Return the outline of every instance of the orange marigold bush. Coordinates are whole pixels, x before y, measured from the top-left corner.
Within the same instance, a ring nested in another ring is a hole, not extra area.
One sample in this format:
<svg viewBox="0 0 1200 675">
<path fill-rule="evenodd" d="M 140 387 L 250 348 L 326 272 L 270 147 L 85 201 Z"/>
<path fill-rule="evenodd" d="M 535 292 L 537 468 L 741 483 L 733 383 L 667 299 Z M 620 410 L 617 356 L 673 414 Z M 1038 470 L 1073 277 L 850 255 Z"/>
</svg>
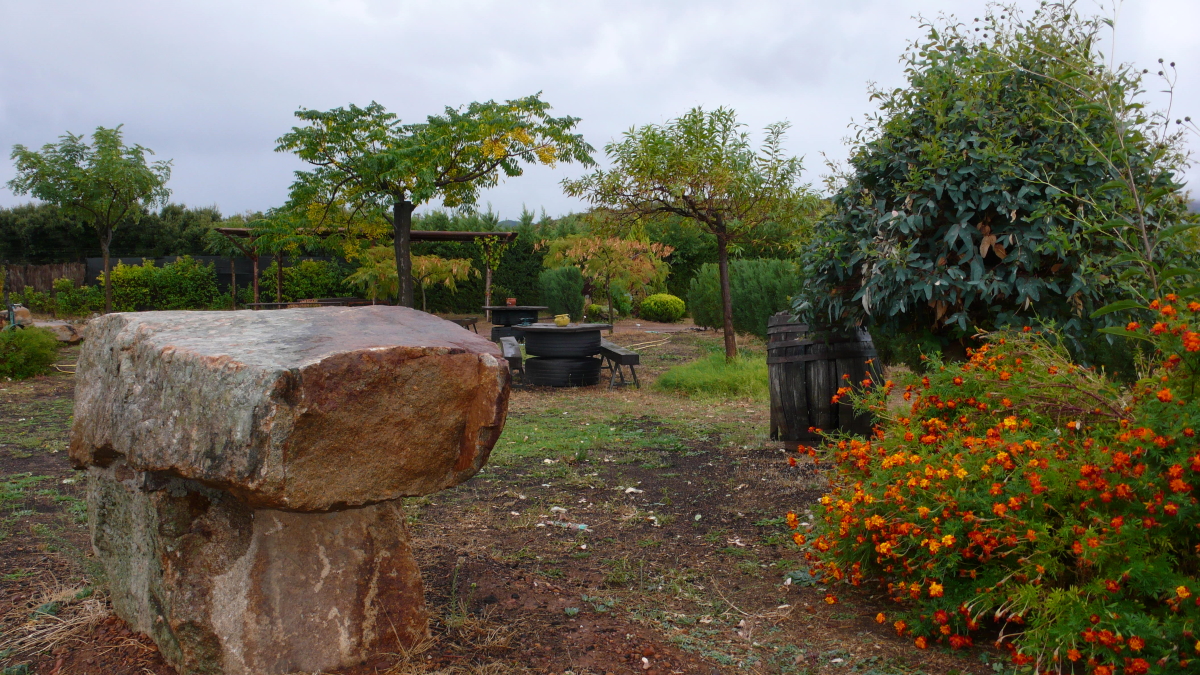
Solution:
<svg viewBox="0 0 1200 675">
<path fill-rule="evenodd" d="M 1155 342 L 1159 357 L 1147 376 L 1128 389 L 1120 389 L 1095 372 L 1076 365 L 1051 337 L 1025 330 L 988 335 L 966 363 L 946 364 L 934 359 L 926 377 L 881 387 L 858 398 L 881 419 L 871 439 L 831 438 L 827 447 L 836 463 L 829 493 L 821 499 L 817 524 L 801 546 L 815 573 L 832 582 L 884 584 L 896 608 L 877 617 L 923 648 L 935 643 L 962 649 L 982 635 L 997 636 L 1017 664 L 1039 672 L 1121 674 L 1200 672 L 1200 535 L 1200 511 L 1195 494 L 1200 481 L 1200 455 L 1194 429 L 1200 429 L 1200 398 L 1195 386 L 1200 367 L 1200 327 L 1194 327 L 1200 304 L 1185 308 L 1155 302 L 1158 320 L 1149 330 L 1130 324 L 1135 336 Z M 904 406 L 888 405 L 888 393 L 902 385 Z"/>
</svg>

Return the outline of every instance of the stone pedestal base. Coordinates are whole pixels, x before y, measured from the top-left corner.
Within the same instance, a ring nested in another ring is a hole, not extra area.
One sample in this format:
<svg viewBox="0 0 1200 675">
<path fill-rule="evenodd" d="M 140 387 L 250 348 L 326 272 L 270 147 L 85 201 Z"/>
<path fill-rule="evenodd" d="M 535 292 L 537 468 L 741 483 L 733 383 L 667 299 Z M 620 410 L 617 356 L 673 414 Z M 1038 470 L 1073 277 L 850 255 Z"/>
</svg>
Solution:
<svg viewBox="0 0 1200 675">
<path fill-rule="evenodd" d="M 134 628 L 154 638 L 165 658 L 181 672 L 268 675 L 326 670 L 359 664 L 375 653 L 418 642 L 429 634 L 421 577 L 411 551 L 403 510 L 396 501 L 340 511 L 305 513 L 250 508 L 227 493 L 190 481 L 130 470 L 120 460 L 110 466 L 88 468 L 88 499 L 93 547 L 108 576 L 115 611 Z"/>
</svg>

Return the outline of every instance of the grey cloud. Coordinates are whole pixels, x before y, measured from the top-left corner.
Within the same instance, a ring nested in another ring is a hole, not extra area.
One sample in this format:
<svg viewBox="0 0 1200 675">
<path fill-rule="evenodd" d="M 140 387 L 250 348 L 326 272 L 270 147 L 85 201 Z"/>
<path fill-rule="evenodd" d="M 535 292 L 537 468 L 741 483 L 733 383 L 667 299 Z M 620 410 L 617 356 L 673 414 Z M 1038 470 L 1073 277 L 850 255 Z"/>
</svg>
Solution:
<svg viewBox="0 0 1200 675">
<path fill-rule="evenodd" d="M 633 125 L 665 121 L 692 106 L 732 105 L 753 130 L 783 118 L 793 122 L 789 149 L 806 157 L 809 180 L 818 180 L 821 152 L 843 159 L 847 123 L 871 111 L 865 84 L 902 85 L 901 51 L 921 30 L 911 16 L 954 12 L 967 21 L 984 7 L 979 0 L 688 2 L 397 2 L 382 0 L 265 0 L 256 2 L 42 1 L 0 0 L 0 148 L 48 143 L 65 131 L 86 132 L 98 125 L 126 124 L 127 137 L 175 161 L 174 199 L 191 204 L 214 204 L 229 213 L 281 204 L 298 161 L 273 153 L 274 140 L 291 126 L 297 107 L 322 108 L 377 100 L 410 122 L 472 100 L 513 98 L 541 90 L 559 113 L 583 117 L 580 129 L 597 149 Z M 1200 14 L 1188 0 L 1153 0 L 1124 6 L 1119 55 L 1149 65 L 1160 55 L 1179 62 L 1183 73 L 1175 110 L 1200 113 L 1200 47 L 1185 26 L 1194 26 Z M 523 204 L 557 214 L 581 207 L 561 194 L 557 181 L 580 172 L 579 167 L 533 168 L 484 196 L 505 217 L 516 215 Z M 0 189 L 0 206 L 24 201 Z M 0 182 L 11 177 L 11 165 L 0 161 Z"/>
</svg>

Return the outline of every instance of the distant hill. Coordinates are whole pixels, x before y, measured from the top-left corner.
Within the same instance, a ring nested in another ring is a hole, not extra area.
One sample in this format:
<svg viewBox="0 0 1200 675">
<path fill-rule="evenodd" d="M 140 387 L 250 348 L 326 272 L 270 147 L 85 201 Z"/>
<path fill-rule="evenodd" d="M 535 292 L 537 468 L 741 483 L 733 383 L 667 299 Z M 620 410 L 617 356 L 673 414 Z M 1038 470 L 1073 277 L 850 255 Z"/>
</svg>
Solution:
<svg viewBox="0 0 1200 675">
<path fill-rule="evenodd" d="M 1194 200 L 1189 203 L 1189 211 L 1196 213 L 1200 213 L 1200 200 Z"/>
<path fill-rule="evenodd" d="M 498 221 L 498 228 L 506 230 L 511 230 L 515 229 L 520 225 L 520 221 L 516 220 L 509 219 L 505 220 Z M 1200 202 L 1193 202 L 1192 207 L 1200 207 Z"/>
</svg>

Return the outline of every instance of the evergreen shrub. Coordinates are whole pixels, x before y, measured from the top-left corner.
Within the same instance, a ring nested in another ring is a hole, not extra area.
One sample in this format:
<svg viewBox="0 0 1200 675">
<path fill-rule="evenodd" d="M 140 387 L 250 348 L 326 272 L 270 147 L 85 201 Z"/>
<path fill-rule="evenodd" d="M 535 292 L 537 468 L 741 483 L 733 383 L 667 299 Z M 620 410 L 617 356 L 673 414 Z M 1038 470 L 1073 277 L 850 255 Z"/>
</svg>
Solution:
<svg viewBox="0 0 1200 675">
<path fill-rule="evenodd" d="M 578 321 L 584 316 L 584 282 L 581 271 L 575 265 L 543 270 L 539 276 L 539 281 L 541 304 L 548 306 L 552 314 L 569 314 L 573 320 Z"/>
<path fill-rule="evenodd" d="M 676 296 L 664 293 L 658 293 L 645 298 L 639 306 L 639 314 L 641 318 L 651 321 L 669 323 L 679 321 L 686 314 L 686 307 L 684 301 Z"/>
<path fill-rule="evenodd" d="M 798 266 L 790 261 L 769 259 L 733 260 L 729 265 L 734 331 L 757 335 L 765 339 L 768 320 L 771 315 L 791 307 L 791 297 L 800 290 L 802 282 Z M 702 266 L 689 288 L 687 304 L 696 325 L 711 328 L 720 328 L 723 323 L 717 264 L 709 263 Z"/>
<path fill-rule="evenodd" d="M 932 357 L 926 373 L 875 388 L 858 401 L 882 419 L 871 438 L 832 437 L 828 446 L 836 463 L 830 493 L 821 498 L 814 531 L 800 532 L 794 513 L 787 517 L 815 575 L 830 583 L 879 583 L 896 607 L 875 617 L 924 649 L 940 643 L 954 649 L 969 647 L 976 637 L 997 635 L 1016 663 L 1032 672 L 1084 672 L 1099 675 L 1200 672 L 1200 637 L 1193 632 L 1200 621 L 1200 508 L 1195 495 L 1200 482 L 1200 398 L 1195 387 L 1200 366 L 1200 302 L 1183 309 L 1154 302 L 1159 320 L 1147 329 L 1131 322 L 1125 329 L 1157 352 L 1143 378 L 1124 390 L 1093 370 L 1073 364 L 1061 338 L 1020 331 L 993 333 L 961 363 L 951 365 Z M 903 387 L 904 407 L 888 406 L 892 387 Z"/>
</svg>

